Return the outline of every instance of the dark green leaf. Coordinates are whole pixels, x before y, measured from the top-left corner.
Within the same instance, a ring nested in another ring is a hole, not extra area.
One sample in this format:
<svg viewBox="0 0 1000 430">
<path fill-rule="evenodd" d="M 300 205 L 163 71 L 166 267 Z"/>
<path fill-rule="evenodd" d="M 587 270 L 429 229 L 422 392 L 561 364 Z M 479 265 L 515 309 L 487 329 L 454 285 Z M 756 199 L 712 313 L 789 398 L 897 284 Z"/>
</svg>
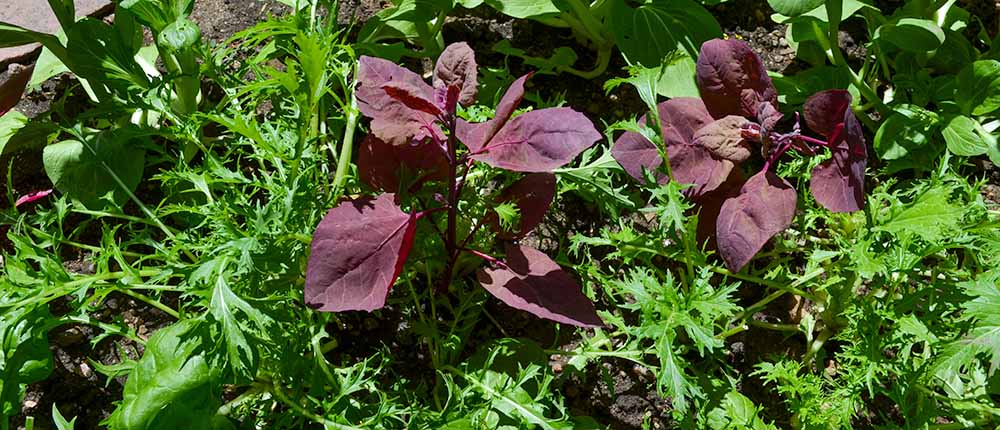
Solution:
<svg viewBox="0 0 1000 430">
<path fill-rule="evenodd" d="M 965 67 L 958 75 L 958 86 L 956 94 L 956 101 L 964 114 L 983 115 L 1000 108 L 1000 61 L 992 60 L 980 60 Z"/>
<path fill-rule="evenodd" d="M 768 0 L 768 4 L 778 13 L 783 15 L 792 17 L 804 14 L 823 5 L 825 0 Z"/>
<path fill-rule="evenodd" d="M 612 3 L 609 26 L 614 34 L 616 43 L 622 52 L 630 61 L 637 62 L 647 67 L 658 67 L 676 48 L 681 47 L 693 58 L 697 57 L 700 47 L 705 41 L 721 36 L 721 27 L 711 14 L 701 6 L 690 0 L 651 0 L 636 8 L 629 7 L 623 0 L 618 0 Z"/>
<path fill-rule="evenodd" d="M 46 147 L 43 152 L 43 161 L 47 175 L 57 189 L 89 208 L 100 209 L 105 205 L 100 198 L 111 191 L 116 202 L 123 202 L 136 188 L 141 180 L 144 167 L 145 152 L 140 146 L 141 140 L 135 137 L 135 133 L 124 129 L 107 131 L 86 139 L 86 143 L 76 140 L 63 141 Z"/>
</svg>

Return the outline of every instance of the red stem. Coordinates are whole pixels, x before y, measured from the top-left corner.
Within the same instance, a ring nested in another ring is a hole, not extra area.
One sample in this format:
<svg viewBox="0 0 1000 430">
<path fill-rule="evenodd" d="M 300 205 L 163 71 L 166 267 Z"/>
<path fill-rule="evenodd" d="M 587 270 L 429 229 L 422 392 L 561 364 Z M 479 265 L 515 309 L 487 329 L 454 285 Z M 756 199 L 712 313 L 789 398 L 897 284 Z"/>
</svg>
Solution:
<svg viewBox="0 0 1000 430">
<path fill-rule="evenodd" d="M 461 251 L 467 252 L 480 258 L 490 263 L 491 264 L 500 266 L 506 268 L 506 264 L 501 260 L 497 258 L 481 252 L 476 250 L 465 248 L 461 248 Z"/>
</svg>

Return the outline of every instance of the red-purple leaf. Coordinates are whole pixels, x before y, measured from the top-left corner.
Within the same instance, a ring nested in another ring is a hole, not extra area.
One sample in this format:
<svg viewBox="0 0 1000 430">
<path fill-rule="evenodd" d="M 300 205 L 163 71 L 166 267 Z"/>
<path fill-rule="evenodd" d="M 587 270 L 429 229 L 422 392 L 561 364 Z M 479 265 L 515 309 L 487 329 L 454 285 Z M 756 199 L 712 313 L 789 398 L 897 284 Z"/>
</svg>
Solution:
<svg viewBox="0 0 1000 430">
<path fill-rule="evenodd" d="M 307 269 L 304 295 L 306 304 L 321 311 L 372 310 L 383 307 L 388 293 L 399 274 L 412 244 L 416 223 L 416 217 L 401 210 L 397 205 L 393 194 L 383 194 L 375 198 L 365 198 L 344 202 L 330 210 L 318 226 L 314 234 Z"/>
<path fill-rule="evenodd" d="M 722 205 L 729 199 L 737 197 L 745 181 L 745 177 L 740 169 L 733 169 L 728 178 L 717 188 L 702 195 L 692 198 L 698 215 L 698 223 L 696 231 L 696 237 L 699 243 L 707 243 L 707 249 L 717 250 L 717 222 Z"/>
<path fill-rule="evenodd" d="M 828 90 L 817 93 L 808 98 L 803 107 L 804 115 L 805 120 L 810 129 L 828 138 L 831 132 L 840 124 L 845 121 L 845 113 L 849 109 L 852 98 L 847 90 Z"/>
<path fill-rule="evenodd" d="M 413 96 L 426 100 L 434 100 L 433 89 L 428 85 L 415 73 L 384 59 L 365 56 L 359 58 L 358 77 L 358 85 L 355 91 L 359 109 L 365 116 L 372 119 L 371 132 L 384 141 L 393 145 L 409 144 L 414 140 L 420 141 L 434 134 L 443 140 L 443 135 L 435 123 L 436 115 L 413 109 L 388 94 L 383 86 L 389 83 L 409 89 Z"/>
<path fill-rule="evenodd" d="M 562 323 L 584 327 L 601 327 L 603 322 L 597 314 L 593 303 L 584 295 L 576 282 L 553 261 L 542 252 L 529 247 L 507 244 L 506 249 L 506 268 L 480 269 L 476 277 L 487 291 L 511 307 L 531 313 L 539 317 Z"/>
<path fill-rule="evenodd" d="M 413 145 L 409 144 L 397 146 L 390 145 L 372 135 L 368 135 L 360 145 L 357 163 L 360 179 L 374 188 L 392 192 L 400 190 L 401 173 L 409 173 L 409 179 L 417 179 L 421 182 L 431 180 L 445 180 L 448 173 L 448 163 L 447 156 L 441 148 L 428 141 Z"/>
<path fill-rule="evenodd" d="M 381 86 L 387 95 L 398 101 L 407 107 L 436 117 L 442 114 L 442 110 L 431 100 L 425 99 L 418 95 L 420 90 L 405 82 L 389 82 Z"/>
<path fill-rule="evenodd" d="M 716 188 L 727 178 L 734 165 L 730 161 L 714 156 L 707 148 L 694 144 L 694 136 L 696 132 L 714 121 L 701 100 L 694 98 L 674 98 L 658 105 L 662 131 L 666 144 L 672 172 L 676 182 L 695 185 L 685 190 L 685 194 L 692 197 L 700 195 Z M 656 169 L 663 163 L 659 153 L 653 144 L 637 133 L 627 132 L 618 139 L 612 149 L 612 154 L 626 172 L 638 180 L 643 181 L 643 169 L 650 170 Z M 662 183 L 667 179 L 661 174 L 657 174 L 658 181 Z M 646 122 L 645 116 L 640 118 L 640 122 Z"/>
<path fill-rule="evenodd" d="M 442 53 L 438 59 L 435 68 L 433 82 L 435 88 L 443 89 L 452 86 L 460 87 L 459 103 L 465 107 L 474 103 L 478 88 L 477 74 L 478 72 L 474 52 L 468 44 L 462 42 L 450 44 Z"/>
<path fill-rule="evenodd" d="M 728 268 L 733 271 L 738 271 L 776 234 L 787 228 L 793 220 L 796 207 L 796 192 L 788 182 L 769 171 L 763 171 L 750 178 L 743 186 L 738 196 L 725 201 L 721 207 L 717 222 L 717 242 L 719 251 Z"/>
<path fill-rule="evenodd" d="M 568 163 L 580 153 L 600 139 L 601 135 L 586 116 L 569 108 L 549 108 L 525 113 L 516 117 L 503 126 L 483 148 L 472 153 L 471 158 L 484 162 L 494 167 L 523 172 L 544 172 L 551 171 Z"/>
<path fill-rule="evenodd" d="M 498 221 L 497 215 L 491 211 L 487 218 L 487 222 L 497 231 L 500 238 L 507 240 L 514 240 L 522 238 L 540 224 L 551 204 L 556 192 L 556 176 L 551 173 L 533 173 L 525 176 L 503 191 L 497 199 L 497 203 L 513 202 L 520 210 L 520 223 L 511 230 L 502 229 Z"/>
<path fill-rule="evenodd" d="M 847 109 L 844 114 L 844 122 L 831 131 L 829 141 L 831 145 L 832 157 L 815 167 L 812 172 L 810 187 L 812 193 L 817 202 L 832 212 L 851 212 L 859 210 L 864 207 L 864 175 L 867 162 L 867 151 L 861 126 L 851 110 Z"/>
<path fill-rule="evenodd" d="M 744 162 L 751 154 L 750 145 L 742 136 L 743 127 L 750 122 L 742 116 L 730 115 L 712 122 L 699 130 L 694 134 L 693 143 L 704 147 L 717 157 L 735 162 Z"/>
<path fill-rule="evenodd" d="M 533 75 L 529 73 L 515 80 L 507 90 L 497 106 L 494 118 L 482 123 L 469 123 L 462 120 L 458 121 L 456 131 L 458 139 L 466 145 L 471 152 L 478 152 L 507 122 L 521 103 L 525 92 L 524 88 L 525 82 Z"/>
<path fill-rule="evenodd" d="M 760 59 L 745 42 L 734 39 L 725 40 L 716 39 L 703 43 L 696 66 L 696 79 L 701 95 L 709 112 L 717 119 L 729 115 L 735 115 L 760 119 L 758 113 L 761 109 L 760 103 L 769 103 L 776 107 L 778 103 L 776 90 Z"/>
</svg>

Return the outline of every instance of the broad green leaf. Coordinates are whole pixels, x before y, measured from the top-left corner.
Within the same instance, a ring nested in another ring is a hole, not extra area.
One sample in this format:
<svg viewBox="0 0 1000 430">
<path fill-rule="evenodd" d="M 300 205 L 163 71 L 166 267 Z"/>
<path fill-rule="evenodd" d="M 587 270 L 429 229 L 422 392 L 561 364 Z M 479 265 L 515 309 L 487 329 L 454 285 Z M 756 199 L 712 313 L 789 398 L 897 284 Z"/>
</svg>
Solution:
<svg viewBox="0 0 1000 430">
<path fill-rule="evenodd" d="M 656 67 L 680 45 L 692 58 L 696 58 L 703 42 L 721 36 L 721 28 L 713 16 L 700 5 L 690 0 L 649 0 L 635 9 L 620 0 L 612 3 L 609 21 L 609 26 L 614 35 L 617 46 L 628 59 L 648 67 Z"/>
<path fill-rule="evenodd" d="M 19 111 L 11 110 L 1 116 L 0 117 L 0 157 L 5 153 L 6 147 L 11 138 L 29 122 L 29 119 Z"/>
<path fill-rule="evenodd" d="M 26 385 L 46 379 L 52 370 L 52 356 L 48 346 L 47 330 L 55 326 L 53 322 L 54 318 L 49 311 L 47 306 L 31 306 L 27 307 L 4 308 L 0 314 L 0 377 L 0 408 L 3 420 L 20 412 L 22 396 Z"/>
<path fill-rule="evenodd" d="M 93 84 L 101 83 L 111 86 L 126 83 L 144 88 L 149 85 L 149 80 L 143 69 L 134 58 L 139 48 L 130 34 L 124 34 L 114 27 L 96 19 L 85 18 L 74 25 L 67 33 L 68 67 L 75 73 L 88 80 Z"/>
<path fill-rule="evenodd" d="M 935 50 L 944 43 L 945 37 L 944 31 L 933 21 L 924 19 L 910 18 L 903 18 L 894 23 L 890 23 L 880 26 L 876 31 L 873 39 L 888 41 L 903 51 L 919 53 Z"/>
<path fill-rule="evenodd" d="M 821 6 L 813 9 L 799 16 L 789 16 L 778 13 L 772 15 L 772 20 L 779 23 L 785 23 L 798 22 L 803 19 L 817 19 L 823 23 L 829 22 L 828 15 L 826 7 Z M 860 10 L 864 8 L 876 9 L 870 5 L 858 0 L 843 0 L 841 12 L 841 21 L 848 19 Z"/>
<path fill-rule="evenodd" d="M 180 18 L 185 18 L 191 13 L 194 4 L 194 0 L 122 0 L 118 6 L 123 8 L 135 15 L 138 20 L 152 29 L 155 35 L 162 31 L 165 27 L 174 22 Z M 307 0 L 300 0 L 307 3 Z"/>
<path fill-rule="evenodd" d="M 768 0 L 768 4 L 778 13 L 783 15 L 792 17 L 804 14 L 823 5 L 825 0 Z"/>
<path fill-rule="evenodd" d="M 945 140 L 948 148 L 953 154 L 964 156 L 976 156 L 986 154 L 991 148 L 997 146 L 997 138 L 987 132 L 979 122 L 966 116 L 959 115 L 951 119 L 942 131 Z"/>
<path fill-rule="evenodd" d="M 891 161 L 887 167 L 888 173 L 909 168 L 920 170 L 928 169 L 942 149 L 932 140 L 940 126 L 937 115 L 920 107 L 909 105 L 895 107 L 895 112 L 887 117 L 876 133 L 874 140 L 874 147 L 880 159 Z"/>
<path fill-rule="evenodd" d="M 922 238 L 932 243 L 943 240 L 945 236 L 957 231 L 962 220 L 963 208 L 952 204 L 949 198 L 951 188 L 943 186 L 938 186 L 924 192 L 911 204 L 905 208 L 895 213 L 887 220 L 873 229 L 877 231 L 884 231 L 899 235 L 914 235 Z"/>
<path fill-rule="evenodd" d="M 216 415 L 221 403 L 221 389 L 219 369 L 211 365 L 206 353 L 212 346 L 207 331 L 196 320 L 183 320 L 155 333 L 147 342 L 145 352 L 126 381 L 122 402 L 107 421 L 111 430 L 229 429 L 233 427 L 226 418 Z"/>
<path fill-rule="evenodd" d="M 958 75 L 958 86 L 955 99 L 964 114 L 983 115 L 992 112 L 1000 107 L 1000 61 L 992 60 L 980 60 L 965 67 Z"/>
<path fill-rule="evenodd" d="M 549 17 L 562 12 L 554 0 L 483 0 L 484 3 L 502 13 L 511 17 L 520 19 L 527 18 L 531 19 Z"/>
<path fill-rule="evenodd" d="M 101 209 L 104 205 L 100 198 L 111 191 L 115 201 L 121 203 L 136 189 L 142 177 L 144 166 L 145 152 L 141 147 L 141 140 L 135 137 L 135 132 L 128 129 L 121 129 L 112 131 L 105 131 L 82 142 L 77 140 L 69 140 L 46 146 L 43 152 L 43 161 L 47 175 L 57 189 L 91 209 Z"/>
<path fill-rule="evenodd" d="M 699 91 L 695 80 L 696 66 L 694 58 L 682 50 L 679 49 L 674 51 L 673 55 L 669 55 L 664 63 L 661 75 L 657 85 L 657 93 L 661 96 L 669 98 L 684 97 L 699 97 Z"/>
<path fill-rule="evenodd" d="M 0 22 L 0 48 L 14 47 L 34 43 L 40 43 L 45 47 L 50 49 L 57 57 L 66 58 L 66 49 L 55 35 L 31 31 L 15 25 Z"/>
</svg>

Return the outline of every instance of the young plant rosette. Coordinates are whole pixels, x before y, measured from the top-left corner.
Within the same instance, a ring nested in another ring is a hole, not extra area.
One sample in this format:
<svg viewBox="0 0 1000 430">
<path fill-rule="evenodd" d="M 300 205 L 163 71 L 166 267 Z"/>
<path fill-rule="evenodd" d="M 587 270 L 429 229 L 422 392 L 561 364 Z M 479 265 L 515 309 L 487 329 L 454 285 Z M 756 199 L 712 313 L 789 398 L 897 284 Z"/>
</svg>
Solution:
<svg viewBox="0 0 1000 430">
<path fill-rule="evenodd" d="M 804 119 L 809 128 L 825 139 L 802 135 L 797 112 L 791 132 L 781 133 L 776 128 L 783 116 L 779 111 L 777 92 L 759 57 L 743 41 L 714 39 L 702 45 L 696 68 L 696 80 L 702 98 L 674 98 L 658 105 L 661 130 L 673 180 L 691 186 L 684 190 L 685 195 L 701 206 L 699 231 L 715 237 L 718 251 L 729 269 L 739 272 L 774 235 L 789 227 L 795 215 L 797 195 L 790 183 L 773 172 L 775 165 L 789 149 L 811 156 L 819 156 L 818 148 L 828 148 L 832 157 L 813 168 L 810 189 L 817 202 L 832 212 L 850 212 L 860 210 L 864 203 L 864 175 L 867 159 L 866 146 L 861 126 L 851 109 L 851 97 L 846 90 L 828 90 L 812 95 L 804 104 Z M 628 174 L 640 181 L 645 181 L 644 170 L 651 170 L 659 183 L 669 179 L 657 170 L 663 163 L 660 150 L 649 140 L 637 133 L 627 131 L 615 143 L 612 154 Z M 757 151 L 765 160 L 762 169 L 744 182 L 742 166 Z"/>
<path fill-rule="evenodd" d="M 446 286 L 452 281 L 459 255 L 473 255 L 487 261 L 488 267 L 477 270 L 477 280 L 488 292 L 510 306 L 553 321 L 585 327 L 603 325 L 595 310 L 574 279 L 541 251 L 515 243 L 539 224 L 557 192 L 553 170 L 566 164 L 602 137 L 584 115 L 569 108 L 547 108 L 512 116 L 522 100 L 527 74 L 513 82 L 497 106 L 495 118 L 482 123 L 469 123 L 456 116 L 457 106 L 471 106 L 477 94 L 477 67 L 472 49 L 464 43 L 449 45 L 438 59 L 430 86 L 415 73 L 381 58 L 360 57 L 355 95 L 362 114 L 371 119 L 371 132 L 362 144 L 357 161 L 360 179 L 375 188 L 391 191 L 380 195 L 345 201 L 329 211 L 314 233 L 306 274 L 305 303 L 321 311 L 375 310 L 384 306 L 387 296 L 405 264 L 420 222 L 431 222 L 441 237 L 447 261 L 439 280 Z M 515 204 L 521 216 L 515 225 L 502 226 L 492 209 L 462 225 L 478 226 L 459 230 L 460 204 L 467 175 L 476 162 L 511 171 L 528 173 L 492 199 L 497 204 Z M 400 199 L 426 185 L 445 183 L 436 195 L 440 206 L 409 213 L 403 210 Z M 484 251 L 466 248 L 481 226 L 490 226 L 504 243 L 505 259 L 494 258 Z M 443 229 L 435 227 L 434 214 L 445 212 L 447 219 Z"/>
</svg>

